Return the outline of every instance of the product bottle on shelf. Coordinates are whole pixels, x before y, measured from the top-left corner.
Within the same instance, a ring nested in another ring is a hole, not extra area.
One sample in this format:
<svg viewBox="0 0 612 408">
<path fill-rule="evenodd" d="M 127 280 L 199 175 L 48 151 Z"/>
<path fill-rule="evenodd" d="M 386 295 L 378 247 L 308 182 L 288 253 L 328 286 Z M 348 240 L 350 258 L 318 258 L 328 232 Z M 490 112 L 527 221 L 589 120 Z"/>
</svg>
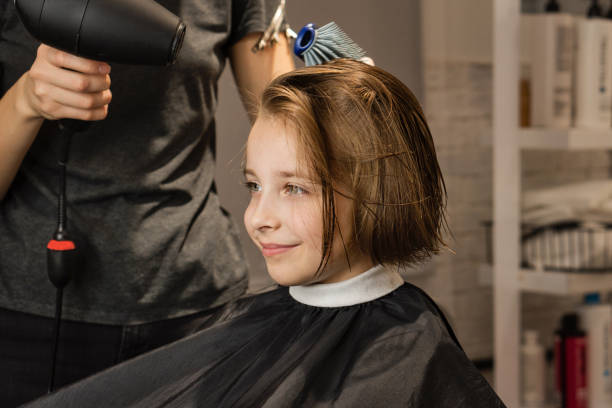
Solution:
<svg viewBox="0 0 612 408">
<path fill-rule="evenodd" d="M 587 363 L 586 359 L 587 347 L 585 332 L 579 328 L 579 320 L 578 315 L 573 312 L 562 317 L 560 329 L 555 332 L 555 358 L 556 386 L 563 408 L 588 408 L 587 375 Z"/>
<path fill-rule="evenodd" d="M 532 59 L 533 25 L 532 18 L 524 14 L 520 20 L 520 65 L 519 88 L 519 126 L 524 127 L 530 127 L 532 124 L 531 115 L 532 93 L 531 89 L 532 73 Z"/>
<path fill-rule="evenodd" d="M 546 3 L 545 7 L 545 11 L 548 12 L 558 12 L 560 11 L 560 7 L 557 1 L 555 0 L 550 0 Z"/>
<path fill-rule="evenodd" d="M 591 0 L 591 2 L 587 10 L 587 17 L 591 18 L 594 17 L 600 17 L 603 15 L 602 10 L 598 3 L 598 0 Z"/>
<path fill-rule="evenodd" d="M 530 95 L 528 120 L 525 111 L 521 117 L 521 125 L 525 126 L 528 122 L 532 126 L 552 127 L 565 129 L 571 127 L 572 111 L 572 73 L 573 67 L 575 30 L 574 25 L 574 17 L 567 13 L 562 13 L 557 6 L 555 11 L 533 14 L 525 14 L 521 16 L 521 78 L 523 82 L 521 106 L 526 107 L 526 96 Z M 529 88 L 524 88 L 527 75 Z M 550 9 L 555 9 L 554 5 L 550 5 Z"/>
<path fill-rule="evenodd" d="M 524 333 L 524 341 L 521 347 L 522 386 L 521 390 L 523 407 L 528 408 L 541 408 L 545 402 L 546 396 L 546 368 L 545 353 L 544 349 L 538 340 L 538 332 L 534 330 L 526 330 Z"/>
<path fill-rule="evenodd" d="M 602 18 L 602 12 L 597 1 L 593 1 L 587 12 L 587 17 L 576 17 L 576 49 L 574 71 L 574 95 L 575 127 L 606 130 L 612 127 L 612 21 Z"/>
<path fill-rule="evenodd" d="M 589 408 L 608 408 L 612 407 L 612 368 L 610 354 L 610 339 L 612 327 L 612 306 L 601 302 L 599 293 L 590 293 L 585 296 L 584 305 L 580 307 L 578 311 L 582 328 L 586 331 L 588 348 L 587 353 L 587 367 Z"/>
</svg>

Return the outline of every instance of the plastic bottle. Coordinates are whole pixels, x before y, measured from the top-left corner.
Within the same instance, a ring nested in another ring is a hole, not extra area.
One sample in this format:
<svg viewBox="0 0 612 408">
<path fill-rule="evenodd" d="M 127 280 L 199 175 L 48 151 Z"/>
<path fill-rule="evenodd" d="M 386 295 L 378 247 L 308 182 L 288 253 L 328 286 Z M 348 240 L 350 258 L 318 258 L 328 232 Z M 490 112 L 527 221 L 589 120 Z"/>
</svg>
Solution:
<svg viewBox="0 0 612 408">
<path fill-rule="evenodd" d="M 586 331 L 588 348 L 587 353 L 587 367 L 589 408 L 608 408 L 612 407 L 612 368 L 610 354 L 610 342 L 612 318 L 612 305 L 601 303 L 599 293 L 590 293 L 585 296 L 585 303 L 578 311 L 582 327 Z"/>
<path fill-rule="evenodd" d="M 587 10 L 587 17 L 591 18 L 594 17 L 600 17 L 602 16 L 602 12 L 601 8 L 598 3 L 598 0 L 592 0 Z"/>
<path fill-rule="evenodd" d="M 521 388 L 523 406 L 531 408 L 541 407 L 545 401 L 546 397 L 546 368 L 545 353 L 544 349 L 538 340 L 538 332 L 534 330 L 526 330 L 524 333 L 524 341 L 521 350 L 522 384 L 522 390 Z"/>
<path fill-rule="evenodd" d="M 600 18 L 595 11 L 590 11 L 589 17 L 575 17 L 576 32 L 576 42 L 574 88 L 575 126 L 580 128 L 603 129 L 608 130 L 612 123 L 612 23 L 607 19 Z"/>
<path fill-rule="evenodd" d="M 548 12 L 558 12 L 560 11 L 560 7 L 557 1 L 555 0 L 549 0 L 545 6 L 545 11 Z"/>
<path fill-rule="evenodd" d="M 587 377 L 587 366 L 586 355 L 587 351 L 586 336 L 584 331 L 580 329 L 578 324 L 579 320 L 578 315 L 574 313 L 563 315 L 561 323 L 561 328 L 555 332 L 555 353 L 556 387 L 559 393 L 563 408 L 588 408 Z"/>
<path fill-rule="evenodd" d="M 575 28 L 575 19 L 570 13 L 551 12 L 532 14 L 525 14 L 521 16 L 521 79 L 529 81 L 529 120 L 522 120 L 523 125 L 528 123 L 532 126 L 540 126 L 565 129 L 571 127 L 572 115 L 572 80 L 574 60 Z"/>
</svg>

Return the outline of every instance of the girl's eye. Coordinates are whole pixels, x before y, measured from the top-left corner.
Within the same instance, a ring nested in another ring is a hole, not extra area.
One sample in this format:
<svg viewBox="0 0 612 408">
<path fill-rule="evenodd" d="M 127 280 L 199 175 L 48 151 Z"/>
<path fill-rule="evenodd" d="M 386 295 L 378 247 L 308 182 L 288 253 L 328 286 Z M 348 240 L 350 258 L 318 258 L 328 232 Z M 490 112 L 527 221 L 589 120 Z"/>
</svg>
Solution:
<svg viewBox="0 0 612 408">
<path fill-rule="evenodd" d="M 257 192 L 261 191 L 261 187 L 258 183 L 252 182 L 245 182 L 244 184 L 248 191 L 253 192 Z"/>
<path fill-rule="evenodd" d="M 297 195 L 304 194 L 307 192 L 303 188 L 295 185 L 287 185 L 286 188 L 286 192 L 291 195 Z"/>
</svg>

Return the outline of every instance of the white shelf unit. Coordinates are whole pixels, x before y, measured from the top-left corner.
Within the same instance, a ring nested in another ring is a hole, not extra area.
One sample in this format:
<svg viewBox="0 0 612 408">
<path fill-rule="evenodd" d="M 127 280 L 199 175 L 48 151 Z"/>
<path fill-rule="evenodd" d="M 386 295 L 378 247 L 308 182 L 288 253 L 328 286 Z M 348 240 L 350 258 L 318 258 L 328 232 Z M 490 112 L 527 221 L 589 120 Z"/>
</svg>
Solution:
<svg viewBox="0 0 612 408">
<path fill-rule="evenodd" d="M 519 289 L 524 292 L 552 295 L 565 296 L 578 295 L 590 292 L 603 291 L 608 291 L 612 290 L 612 274 L 592 273 L 572 273 L 553 271 L 546 271 L 527 269 L 519 269 Z M 479 270 L 479 281 L 481 285 L 492 286 L 492 266 L 489 264 L 481 264 Z"/>
<path fill-rule="evenodd" d="M 612 276 L 604 274 L 592 274 L 553 272 L 520 269 L 520 210 L 521 172 L 520 149 L 580 150 L 589 149 L 612 149 L 612 130 L 607 130 L 518 128 L 518 106 L 520 1 L 494 0 L 493 8 L 493 217 L 495 228 L 493 233 L 494 359 L 494 374 L 495 388 L 508 407 L 520 407 L 520 335 L 521 331 L 520 292 L 531 292 L 561 295 L 579 294 L 593 290 L 612 289 Z"/>
<path fill-rule="evenodd" d="M 534 293 L 557 295 L 575 295 L 604 290 L 612 289 L 612 274 L 592 273 L 572 273 L 548 271 L 544 271 L 521 269 L 519 272 L 519 286 L 522 291 Z"/>
<path fill-rule="evenodd" d="M 612 149 L 612 130 L 596 130 L 572 128 L 568 129 L 523 128 L 518 130 L 519 148 L 523 149 L 574 150 L 599 149 Z"/>
</svg>

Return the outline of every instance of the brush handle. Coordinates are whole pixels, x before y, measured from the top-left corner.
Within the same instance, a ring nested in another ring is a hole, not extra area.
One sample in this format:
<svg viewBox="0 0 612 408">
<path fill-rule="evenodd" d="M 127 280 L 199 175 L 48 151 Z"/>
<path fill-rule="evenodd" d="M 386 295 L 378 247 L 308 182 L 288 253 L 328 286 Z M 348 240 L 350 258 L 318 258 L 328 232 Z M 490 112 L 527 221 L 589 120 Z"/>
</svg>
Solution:
<svg viewBox="0 0 612 408">
<path fill-rule="evenodd" d="M 313 23 L 309 23 L 302 28 L 299 32 L 295 41 L 294 46 L 294 54 L 299 57 L 300 57 L 314 44 L 316 35 L 316 27 Z"/>
</svg>

